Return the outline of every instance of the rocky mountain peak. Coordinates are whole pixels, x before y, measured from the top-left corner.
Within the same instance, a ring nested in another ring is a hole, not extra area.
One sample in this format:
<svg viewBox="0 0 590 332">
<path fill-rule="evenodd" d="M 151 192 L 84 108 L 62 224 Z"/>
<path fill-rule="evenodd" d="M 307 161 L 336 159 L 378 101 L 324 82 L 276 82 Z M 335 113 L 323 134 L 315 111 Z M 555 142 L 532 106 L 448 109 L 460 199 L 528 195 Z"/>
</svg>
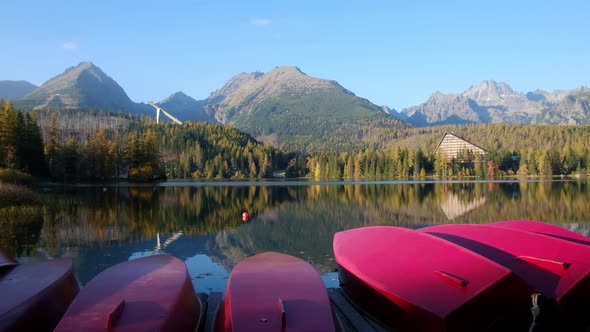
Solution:
<svg viewBox="0 0 590 332">
<path fill-rule="evenodd" d="M 342 88 L 337 82 L 310 76 L 302 72 L 299 68 L 292 66 L 278 66 L 261 77 L 261 83 L 265 85 L 267 92 L 274 93 L 278 90 L 289 93 L 300 94 L 305 94 L 313 91 L 337 88 L 342 89 Z"/>
<path fill-rule="evenodd" d="M 204 101 L 198 101 L 182 92 L 181 91 L 174 93 L 156 104 L 158 105 L 175 116 L 183 120 L 191 120 L 211 122 L 216 122 L 213 118 L 207 114 L 203 108 Z"/>
<path fill-rule="evenodd" d="M 168 97 L 159 102 L 159 104 L 167 103 L 172 101 L 177 102 L 193 102 L 197 101 L 193 98 L 187 95 L 183 92 L 179 91 L 174 93 Z"/>
<path fill-rule="evenodd" d="M 427 101 L 420 105 L 408 107 L 402 111 L 414 125 L 422 126 L 427 125 L 467 123 L 511 123 L 534 124 L 584 124 L 590 122 L 590 90 L 583 87 L 570 90 L 556 90 L 549 92 L 539 89 L 524 94 L 513 90 L 508 84 L 487 79 L 480 84 L 469 88 L 462 94 L 450 94 L 446 95 L 439 92 L 433 93 Z"/>
<path fill-rule="evenodd" d="M 86 62 L 82 62 L 78 64 L 78 65 L 73 68 L 75 68 L 84 69 L 82 70 L 89 69 L 98 68 L 92 62 L 88 61 Z"/>
<path fill-rule="evenodd" d="M 496 102 L 503 100 L 505 97 L 510 96 L 516 94 L 509 85 L 503 82 L 497 82 L 493 80 L 484 80 L 482 83 L 476 86 L 472 86 L 463 93 L 464 97 L 470 98 L 476 101 L 481 104 L 484 104 Z"/>
<path fill-rule="evenodd" d="M 92 108 L 135 112 L 136 106 L 129 98 L 121 87 L 98 67 L 91 62 L 82 62 L 76 66 L 68 68 L 63 73 L 52 78 L 23 98 L 22 106 L 29 108 L 37 108 L 54 107 L 58 104 L 60 108 Z"/>
<path fill-rule="evenodd" d="M 241 73 L 234 76 L 229 80 L 219 89 L 211 93 L 208 99 L 213 100 L 219 101 L 223 100 L 226 96 L 231 94 L 245 86 L 247 86 L 265 74 L 259 71 L 251 73 Z"/>
<path fill-rule="evenodd" d="M 108 76 L 98 67 L 91 62 L 82 62 L 75 66 L 69 68 L 65 70 L 63 74 L 56 77 L 57 78 L 62 77 L 75 78 L 85 72 L 90 74 L 94 76 L 98 79 L 101 80 Z M 51 80 L 47 82 L 46 83 L 50 82 Z"/>
<path fill-rule="evenodd" d="M 357 97 L 334 81 L 309 76 L 295 66 L 278 66 L 267 72 L 243 73 L 233 77 L 221 88 L 210 95 L 203 103 L 203 109 L 219 123 L 233 125 L 266 142 L 278 146 L 285 146 L 292 138 L 297 137 L 297 144 L 310 141 L 318 132 L 309 128 L 332 128 L 330 124 L 345 124 L 355 128 L 363 127 L 372 121 L 384 121 L 397 128 L 408 125 L 389 115 L 389 109 L 378 106 L 365 99 Z M 330 130 L 322 130 L 321 134 L 326 136 L 334 135 Z"/>
<path fill-rule="evenodd" d="M 273 69 L 266 74 L 288 75 L 307 75 L 301 71 L 298 67 L 294 66 L 285 65 L 281 66 L 278 66 Z"/>
</svg>

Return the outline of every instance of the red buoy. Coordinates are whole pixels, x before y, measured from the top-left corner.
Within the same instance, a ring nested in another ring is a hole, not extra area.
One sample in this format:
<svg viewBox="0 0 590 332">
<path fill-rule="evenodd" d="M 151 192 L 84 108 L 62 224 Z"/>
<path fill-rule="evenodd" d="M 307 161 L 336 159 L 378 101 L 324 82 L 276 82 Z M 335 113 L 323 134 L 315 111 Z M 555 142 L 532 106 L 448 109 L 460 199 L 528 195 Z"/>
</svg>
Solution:
<svg viewBox="0 0 590 332">
<path fill-rule="evenodd" d="M 245 222 L 249 221 L 250 216 L 249 216 L 248 212 L 243 212 L 242 214 L 242 218 L 243 222 Z"/>
</svg>

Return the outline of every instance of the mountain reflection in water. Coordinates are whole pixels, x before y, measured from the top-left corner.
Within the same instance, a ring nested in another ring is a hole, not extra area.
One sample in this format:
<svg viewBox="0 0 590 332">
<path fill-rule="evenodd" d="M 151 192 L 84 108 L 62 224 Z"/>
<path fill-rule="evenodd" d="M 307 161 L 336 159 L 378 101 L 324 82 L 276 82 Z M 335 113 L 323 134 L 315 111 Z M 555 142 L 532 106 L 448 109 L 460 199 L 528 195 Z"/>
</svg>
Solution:
<svg viewBox="0 0 590 332">
<path fill-rule="evenodd" d="M 41 260 L 50 257 L 70 257 L 74 259 L 77 275 L 83 285 L 105 268 L 126 260 L 160 252 L 171 254 L 185 260 L 197 291 L 223 291 L 230 271 L 242 258 L 266 251 L 276 251 L 302 258 L 314 265 L 323 275 L 327 285 L 337 286 L 332 246 L 334 232 L 359 227 L 377 225 L 390 225 L 413 228 L 442 223 L 485 223 L 498 220 L 521 219 L 541 220 L 561 225 L 586 235 L 590 230 L 590 195 L 587 182 L 549 181 L 529 182 L 424 182 L 310 183 L 272 182 L 269 186 L 264 183 L 180 183 L 151 186 L 80 186 L 56 187 L 44 194 L 49 202 L 48 206 L 24 218 L 0 213 L 3 230 L 0 234 L 0 245 L 23 261 Z M 244 210 L 251 216 L 248 222 L 241 221 Z"/>
</svg>

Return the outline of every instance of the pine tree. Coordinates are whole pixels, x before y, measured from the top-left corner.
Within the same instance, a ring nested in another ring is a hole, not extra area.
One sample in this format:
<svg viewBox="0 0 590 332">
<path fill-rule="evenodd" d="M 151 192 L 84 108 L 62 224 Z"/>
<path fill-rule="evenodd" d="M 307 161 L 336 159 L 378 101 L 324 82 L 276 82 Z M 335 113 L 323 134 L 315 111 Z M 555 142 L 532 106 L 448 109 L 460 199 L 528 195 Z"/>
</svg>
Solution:
<svg viewBox="0 0 590 332">
<path fill-rule="evenodd" d="M 353 159 L 352 155 L 348 155 L 348 157 L 346 160 L 346 162 L 343 173 L 343 178 L 346 179 L 352 179 L 354 174 L 354 157 Z"/>
<path fill-rule="evenodd" d="M 63 180 L 70 180 L 78 178 L 78 164 L 80 160 L 79 149 L 78 143 L 75 137 L 70 137 L 64 146 L 62 154 L 63 154 Z"/>
<path fill-rule="evenodd" d="M 476 153 L 474 157 L 474 173 L 477 178 L 481 179 L 485 177 L 485 171 L 481 154 L 477 153 Z"/>
<path fill-rule="evenodd" d="M 520 162 L 520 166 L 517 172 L 517 176 L 521 178 L 527 178 L 529 174 L 528 166 L 527 163 L 523 163 L 525 162 L 521 163 Z"/>
<path fill-rule="evenodd" d="M 23 114 L 20 112 L 15 112 L 16 116 L 16 120 L 12 135 L 13 135 L 13 140 L 12 144 L 15 150 L 15 155 L 14 162 L 16 169 L 21 170 L 25 168 L 24 158 L 25 153 L 27 144 L 25 134 L 25 122 Z"/>
<path fill-rule="evenodd" d="M 262 158 L 262 162 L 260 166 L 260 177 L 264 178 L 272 176 L 272 169 L 270 157 L 268 154 L 264 154 L 264 157 Z"/>
<path fill-rule="evenodd" d="M 439 151 L 436 156 L 435 158 L 434 165 L 434 170 L 437 178 L 444 178 L 446 175 L 446 166 L 447 168 L 446 155 L 441 151 Z"/>
<path fill-rule="evenodd" d="M 158 162 L 158 156 L 157 137 L 155 132 L 151 128 L 146 131 L 143 137 L 142 146 L 142 150 L 143 158 L 142 163 L 147 163 L 151 164 L 154 169 L 157 168 Z"/>
<path fill-rule="evenodd" d="M 419 148 L 415 154 L 414 164 L 413 169 L 413 173 L 414 177 L 419 177 L 417 176 L 424 177 L 420 174 L 424 164 L 424 154 L 421 148 Z"/>
<path fill-rule="evenodd" d="M 359 152 L 355 157 L 354 162 L 354 169 L 353 178 L 356 180 L 362 180 L 363 178 L 364 170 L 363 168 L 364 156 L 363 152 Z"/>
<path fill-rule="evenodd" d="M 256 178 L 257 176 L 257 168 L 255 163 L 253 162 L 255 161 L 251 161 L 249 168 L 249 177 L 252 178 Z"/>
<path fill-rule="evenodd" d="M 130 169 L 139 167 L 142 158 L 141 153 L 141 145 L 138 134 L 132 131 L 128 134 L 124 151 L 124 157 Z"/>
<path fill-rule="evenodd" d="M 426 172 L 425 168 L 421 168 L 420 171 L 420 179 L 424 179 L 426 176 Z"/>
<path fill-rule="evenodd" d="M 551 159 L 550 153 L 548 151 L 544 151 L 539 157 L 538 166 L 538 172 L 539 176 L 543 177 L 547 177 L 553 175 L 553 173 Z"/>
<path fill-rule="evenodd" d="M 17 154 L 17 148 L 16 144 L 17 140 L 17 112 L 15 112 L 10 101 L 4 101 L 0 103 L 0 167 L 5 167 L 14 168 L 15 166 Z"/>
</svg>

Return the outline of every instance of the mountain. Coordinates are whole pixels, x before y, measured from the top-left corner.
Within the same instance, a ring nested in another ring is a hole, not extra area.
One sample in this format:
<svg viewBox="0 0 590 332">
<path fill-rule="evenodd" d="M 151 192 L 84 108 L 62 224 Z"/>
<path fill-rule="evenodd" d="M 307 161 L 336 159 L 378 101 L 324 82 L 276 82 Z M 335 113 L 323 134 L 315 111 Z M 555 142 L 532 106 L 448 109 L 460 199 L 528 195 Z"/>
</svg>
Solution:
<svg viewBox="0 0 590 332">
<path fill-rule="evenodd" d="M 491 80 L 487 80 L 476 86 L 472 86 L 460 94 L 443 94 L 437 91 L 423 104 L 406 108 L 402 112 L 409 123 L 419 126 L 472 123 L 502 123 L 525 124 L 590 124 L 589 106 L 587 96 L 590 90 L 584 87 L 572 90 L 558 90 L 551 92 L 537 90 L 526 93 L 514 91 L 508 84 Z"/>
<path fill-rule="evenodd" d="M 176 117 L 184 121 L 185 120 L 197 121 L 216 122 L 214 118 L 210 116 L 203 110 L 204 102 L 202 101 L 198 101 L 182 92 L 176 92 L 167 98 L 157 103 L 162 108 Z"/>
<path fill-rule="evenodd" d="M 125 92 L 112 78 L 108 76 L 99 68 L 90 62 L 83 62 L 76 66 L 67 69 L 64 73 L 49 80 L 26 96 L 18 102 L 18 106 L 31 109 L 52 108 L 69 109 L 73 108 L 88 109 L 99 109 L 120 112 L 127 112 L 134 113 L 141 109 L 148 109 L 144 106 L 138 105 L 131 101 Z"/>
<path fill-rule="evenodd" d="M 203 101 L 203 109 L 220 123 L 232 125 L 249 133 L 260 140 L 282 148 L 314 150 L 314 146 L 336 150 L 340 150 L 351 145 L 361 146 L 370 144 L 370 130 L 378 128 L 387 128 L 391 131 L 409 126 L 406 123 L 385 113 L 383 108 L 355 95 L 334 81 L 308 76 L 296 67 L 282 66 L 265 73 L 242 73 L 229 80 L 226 84 Z"/>
<path fill-rule="evenodd" d="M 407 123 L 389 114 L 395 110 L 373 104 L 366 99 L 358 97 L 334 81 L 308 76 L 297 67 L 281 66 L 268 72 L 243 73 L 235 76 L 219 89 L 210 94 L 208 98 L 198 101 L 181 92 L 175 93 L 157 104 L 180 120 L 197 120 L 233 126 L 248 133 L 260 141 L 291 150 L 322 151 L 338 151 L 379 146 L 395 135 L 395 130 L 408 127 Z M 16 102 L 14 107 L 33 110 L 58 109 L 100 110 L 104 111 L 155 115 L 154 108 L 144 103 L 133 103 L 120 86 L 99 68 L 90 62 L 84 62 L 51 79 Z"/>
<path fill-rule="evenodd" d="M 431 124 L 435 124 L 439 125 L 451 123 L 463 123 L 480 122 L 479 115 L 475 109 L 470 104 L 469 99 L 460 94 L 444 94 L 440 92 L 435 92 L 424 104 L 404 109 L 401 114 L 403 114 L 407 117 L 407 121 L 417 126 L 423 126 Z"/>
<path fill-rule="evenodd" d="M 572 125 L 583 124 L 590 124 L 590 89 L 588 88 L 583 87 L 564 93 L 561 91 L 558 92 L 559 97 L 550 94 L 548 98 L 552 98 L 557 100 L 557 102 L 553 103 L 551 108 L 546 109 L 541 112 L 538 117 L 538 121 L 545 124 L 568 124 Z"/>
<path fill-rule="evenodd" d="M 472 86 L 462 94 L 466 97 L 471 99 L 475 101 L 481 105 L 496 105 L 500 104 L 507 99 L 514 97 L 518 98 L 520 95 L 514 92 L 511 87 L 507 84 L 503 82 L 496 82 L 492 80 L 484 80 L 480 85 L 476 86 Z"/>
<path fill-rule="evenodd" d="M 32 91 L 38 87 L 33 84 L 26 81 L 20 81 L 0 80 L 0 99 L 5 99 L 16 100 L 21 98 Z"/>
</svg>

